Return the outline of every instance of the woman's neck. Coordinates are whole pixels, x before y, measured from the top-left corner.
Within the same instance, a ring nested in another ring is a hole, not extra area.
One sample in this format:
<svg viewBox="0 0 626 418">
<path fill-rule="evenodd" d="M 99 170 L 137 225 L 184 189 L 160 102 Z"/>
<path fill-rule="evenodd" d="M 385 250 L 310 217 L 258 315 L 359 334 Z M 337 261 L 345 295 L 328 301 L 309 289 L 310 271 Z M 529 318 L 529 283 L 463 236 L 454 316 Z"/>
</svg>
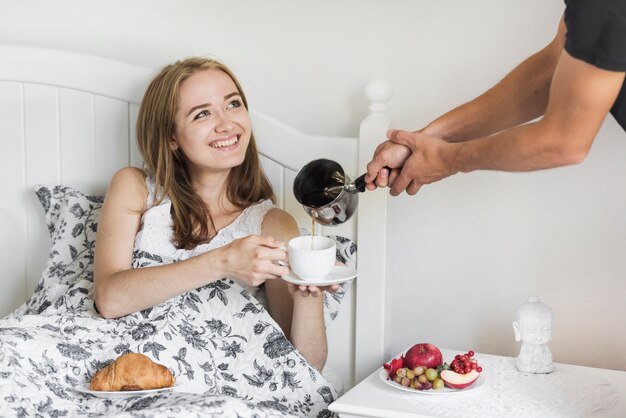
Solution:
<svg viewBox="0 0 626 418">
<path fill-rule="evenodd" d="M 226 188 L 229 171 L 196 173 L 192 177 L 192 185 L 195 191 L 207 205 L 211 213 L 215 215 L 224 214 L 230 214 L 239 210 L 231 203 L 226 194 Z"/>
</svg>

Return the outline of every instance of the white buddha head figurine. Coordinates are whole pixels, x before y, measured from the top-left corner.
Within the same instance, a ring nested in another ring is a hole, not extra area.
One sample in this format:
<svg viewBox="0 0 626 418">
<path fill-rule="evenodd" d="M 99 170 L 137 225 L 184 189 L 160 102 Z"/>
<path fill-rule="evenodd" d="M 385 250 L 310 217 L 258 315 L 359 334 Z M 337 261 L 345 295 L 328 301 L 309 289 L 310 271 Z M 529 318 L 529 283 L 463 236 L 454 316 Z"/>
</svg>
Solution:
<svg viewBox="0 0 626 418">
<path fill-rule="evenodd" d="M 522 346 L 517 361 L 517 366 L 520 371 L 532 373 L 548 373 L 553 370 L 551 353 L 549 349 L 546 345 L 552 338 L 552 328 L 554 317 L 552 309 L 535 296 L 531 296 L 528 301 L 519 307 L 517 311 L 516 319 L 513 323 L 516 341 L 522 341 Z"/>
</svg>

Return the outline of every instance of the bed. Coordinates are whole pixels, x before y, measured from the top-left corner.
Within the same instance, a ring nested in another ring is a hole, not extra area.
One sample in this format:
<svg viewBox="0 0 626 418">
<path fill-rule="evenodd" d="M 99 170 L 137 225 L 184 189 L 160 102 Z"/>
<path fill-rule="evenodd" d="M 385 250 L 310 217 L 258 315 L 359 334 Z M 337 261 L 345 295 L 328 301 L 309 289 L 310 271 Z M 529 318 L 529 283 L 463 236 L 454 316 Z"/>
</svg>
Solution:
<svg viewBox="0 0 626 418">
<path fill-rule="evenodd" d="M 357 264 L 358 278 L 343 288 L 338 297 L 329 297 L 326 315 L 329 350 L 327 367 L 319 377 L 294 353 L 284 360 L 294 369 L 275 376 L 251 357 L 256 372 L 243 377 L 229 375 L 226 365 L 195 364 L 188 359 L 193 332 L 176 336 L 152 326 L 154 316 L 143 318 L 138 314 L 120 322 L 76 314 L 88 304 L 97 216 L 108 183 L 113 173 L 125 165 L 141 166 L 141 158 L 134 144 L 134 123 L 143 91 L 155 69 L 64 51 L 14 46 L 0 46 L 0 129 L 3 147 L 0 157 L 0 186 L 4 192 L 0 205 L 0 275 L 3 285 L 0 308 L 0 415 L 62 415 L 101 414 L 125 416 L 207 415 L 224 416 L 323 416 L 329 412 L 319 406 L 329 402 L 380 365 L 383 357 L 385 278 L 386 194 L 383 190 L 361 194 L 357 215 L 341 226 L 322 228 L 321 233 L 358 243 L 358 255 L 343 245 L 344 262 Z M 292 183 L 299 168 L 315 158 L 330 158 L 339 162 L 351 178 L 360 175 L 391 122 L 386 110 L 392 89 L 384 82 L 371 82 L 365 90 L 371 113 L 361 121 L 359 138 L 321 136 L 304 134 L 254 109 L 254 97 L 250 97 L 253 126 L 265 170 L 277 194 L 277 205 L 291 213 L 303 229 L 310 229 L 310 219 L 292 195 Z M 141 398 L 106 399 L 94 397 L 75 391 L 96 370 L 117 354 L 138 349 L 158 360 L 168 343 L 176 361 L 169 367 L 181 375 L 210 372 L 231 383 L 200 393 L 191 386 L 176 387 L 174 391 Z M 138 338 L 115 345 L 109 341 L 121 327 Z M 237 388 L 244 383 L 266 393 L 260 400 Z M 210 317 L 205 330 L 224 336 L 224 330 Z M 253 300 L 240 316 L 259 314 Z M 37 347 L 38 359 L 29 358 L 28 347 Z M 300 373 L 312 375 L 305 382 L 292 378 Z M 162 339 L 152 336 L 149 344 L 141 336 L 156 334 Z M 193 297 L 180 303 L 194 306 Z"/>
</svg>

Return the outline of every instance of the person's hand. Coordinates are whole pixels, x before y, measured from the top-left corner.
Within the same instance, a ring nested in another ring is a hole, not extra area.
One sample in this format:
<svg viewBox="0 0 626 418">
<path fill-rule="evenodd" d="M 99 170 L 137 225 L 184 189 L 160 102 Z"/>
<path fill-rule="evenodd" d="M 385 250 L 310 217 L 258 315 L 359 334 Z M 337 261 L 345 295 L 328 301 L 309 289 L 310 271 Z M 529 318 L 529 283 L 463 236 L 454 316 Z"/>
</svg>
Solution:
<svg viewBox="0 0 626 418">
<path fill-rule="evenodd" d="M 293 294 L 304 297 L 312 296 L 314 297 L 318 297 L 322 295 L 324 290 L 330 293 L 334 293 L 341 287 L 337 284 L 326 286 L 312 286 L 296 285 L 288 282 L 288 290 Z"/>
<path fill-rule="evenodd" d="M 387 187 L 392 179 L 395 179 L 399 173 L 401 168 L 409 156 L 411 152 L 409 148 L 403 145 L 398 144 L 391 141 L 386 141 L 378 145 L 375 151 L 371 161 L 367 166 L 367 171 L 365 179 L 367 190 L 373 190 L 379 187 Z"/>
<path fill-rule="evenodd" d="M 275 261 L 287 260 L 287 254 L 284 249 L 284 243 L 268 236 L 263 236 L 251 235 L 244 238 L 234 240 L 229 244 L 219 249 L 224 255 L 224 267 L 226 277 L 236 278 L 246 283 L 251 286 L 258 286 L 268 279 L 272 279 L 280 277 L 289 273 L 289 267 L 278 265 Z"/>
<path fill-rule="evenodd" d="M 455 173 L 446 159 L 445 150 L 453 145 L 440 138 L 429 136 L 416 132 L 410 132 L 398 130 L 390 130 L 388 134 L 390 142 L 407 147 L 410 151 L 410 155 L 405 161 L 399 174 L 389 177 L 388 183 L 391 195 L 396 196 L 405 191 L 410 195 L 415 195 L 423 185 L 438 181 Z"/>
<path fill-rule="evenodd" d="M 323 291 L 326 291 L 330 293 L 334 293 L 341 287 L 337 284 L 326 286 L 312 286 L 296 285 L 292 283 L 288 282 L 288 289 L 290 293 L 295 294 L 297 293 L 300 296 L 306 297 L 310 295 L 316 297 L 322 295 Z M 337 260 L 334 265 L 341 266 L 345 265 L 345 264 Z"/>
</svg>

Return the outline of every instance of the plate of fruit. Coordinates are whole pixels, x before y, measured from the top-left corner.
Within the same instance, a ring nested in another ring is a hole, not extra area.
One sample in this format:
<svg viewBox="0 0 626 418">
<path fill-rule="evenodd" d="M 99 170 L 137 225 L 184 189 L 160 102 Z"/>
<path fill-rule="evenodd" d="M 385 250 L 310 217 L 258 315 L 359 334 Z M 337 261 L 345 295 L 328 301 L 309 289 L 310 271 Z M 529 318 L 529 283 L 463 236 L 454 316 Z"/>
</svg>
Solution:
<svg viewBox="0 0 626 418">
<path fill-rule="evenodd" d="M 484 384 L 484 378 L 480 379 L 482 368 L 474 357 L 475 353 L 471 351 L 457 354 L 449 363 L 445 363 L 441 352 L 435 345 L 428 343 L 419 343 L 411 347 L 406 353 L 384 364 L 378 375 L 384 383 L 396 389 L 422 394 L 437 395 L 463 393 L 477 389 Z"/>
</svg>

